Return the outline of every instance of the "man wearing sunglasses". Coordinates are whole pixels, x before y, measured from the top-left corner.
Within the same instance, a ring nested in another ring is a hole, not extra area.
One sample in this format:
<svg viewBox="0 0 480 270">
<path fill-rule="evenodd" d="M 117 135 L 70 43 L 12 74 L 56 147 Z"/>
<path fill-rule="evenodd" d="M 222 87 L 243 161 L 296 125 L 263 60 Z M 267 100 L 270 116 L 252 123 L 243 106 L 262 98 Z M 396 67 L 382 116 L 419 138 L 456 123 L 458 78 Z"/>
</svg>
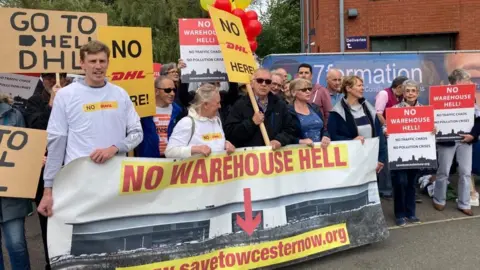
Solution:
<svg viewBox="0 0 480 270">
<path fill-rule="evenodd" d="M 271 141 L 271 145 L 274 150 L 279 148 L 288 144 L 293 144 L 296 136 L 296 126 L 294 122 L 285 102 L 278 96 L 274 95 L 271 91 L 272 80 L 271 73 L 265 69 L 259 69 L 254 73 L 251 85 L 260 111 L 255 113 L 249 97 L 245 96 L 241 97 L 232 107 L 224 125 L 224 129 L 227 139 L 237 147 L 245 147 L 264 146 L 265 144 L 259 127 L 260 123 L 264 123 L 268 134 Z"/>
<path fill-rule="evenodd" d="M 154 84 L 156 96 L 156 114 L 153 116 L 145 117 L 141 118 L 142 127 L 144 132 L 144 139 L 136 149 L 135 152 L 135 156 L 139 157 L 158 158 L 163 158 L 168 141 L 175 125 L 180 119 L 186 115 L 186 111 L 174 101 L 176 92 L 175 87 L 175 82 L 167 76 L 161 76 L 156 79 Z"/>
</svg>

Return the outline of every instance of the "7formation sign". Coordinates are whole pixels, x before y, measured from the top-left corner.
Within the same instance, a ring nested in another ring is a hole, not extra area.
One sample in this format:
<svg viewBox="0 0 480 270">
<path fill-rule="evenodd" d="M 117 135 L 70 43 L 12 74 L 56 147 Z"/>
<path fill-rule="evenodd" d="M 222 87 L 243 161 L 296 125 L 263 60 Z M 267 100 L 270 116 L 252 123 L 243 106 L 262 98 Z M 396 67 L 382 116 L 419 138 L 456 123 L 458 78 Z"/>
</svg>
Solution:
<svg viewBox="0 0 480 270">
<path fill-rule="evenodd" d="M 76 73 L 81 73 L 79 49 L 82 45 L 95 38 L 96 32 L 99 26 L 107 24 L 107 14 L 39 10 L 8 8 L 0 8 L 0 31 L 4 40 L 0 43 L 0 57 L 2 61 L 0 72 L 7 73 L 23 73 L 59 72 Z"/>
</svg>

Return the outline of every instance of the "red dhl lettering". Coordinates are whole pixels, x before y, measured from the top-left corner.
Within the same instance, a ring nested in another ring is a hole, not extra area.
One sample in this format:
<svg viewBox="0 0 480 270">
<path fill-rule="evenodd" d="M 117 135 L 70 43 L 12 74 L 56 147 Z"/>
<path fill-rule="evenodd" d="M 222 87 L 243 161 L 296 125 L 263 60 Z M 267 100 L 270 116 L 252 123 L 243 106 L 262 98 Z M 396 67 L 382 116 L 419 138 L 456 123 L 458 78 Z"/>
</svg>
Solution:
<svg viewBox="0 0 480 270">
<path fill-rule="evenodd" d="M 248 54 L 248 52 L 246 48 L 246 47 L 236 44 L 229 42 L 226 43 L 228 49 L 232 49 L 238 51 Z"/>
<path fill-rule="evenodd" d="M 129 80 L 142 79 L 146 77 L 143 70 L 137 70 L 136 71 L 118 72 L 113 72 L 112 75 L 112 81 L 127 80 Z"/>
</svg>

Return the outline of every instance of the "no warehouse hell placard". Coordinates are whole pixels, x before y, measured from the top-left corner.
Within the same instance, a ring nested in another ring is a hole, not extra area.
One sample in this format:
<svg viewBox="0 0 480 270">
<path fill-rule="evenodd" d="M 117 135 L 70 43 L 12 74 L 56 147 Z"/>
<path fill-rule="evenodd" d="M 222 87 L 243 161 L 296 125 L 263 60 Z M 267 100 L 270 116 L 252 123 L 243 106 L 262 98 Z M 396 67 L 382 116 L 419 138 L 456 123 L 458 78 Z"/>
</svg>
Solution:
<svg viewBox="0 0 480 270">
<path fill-rule="evenodd" d="M 97 28 L 107 24 L 107 14 L 53 11 L 24 9 L 0 8 L 0 31 L 3 37 L 0 52 L 2 63 L 0 67 L 0 73 L 21 73 L 60 72 L 77 73 L 81 72 L 80 63 L 79 48 L 90 40 L 95 39 Z"/>
</svg>

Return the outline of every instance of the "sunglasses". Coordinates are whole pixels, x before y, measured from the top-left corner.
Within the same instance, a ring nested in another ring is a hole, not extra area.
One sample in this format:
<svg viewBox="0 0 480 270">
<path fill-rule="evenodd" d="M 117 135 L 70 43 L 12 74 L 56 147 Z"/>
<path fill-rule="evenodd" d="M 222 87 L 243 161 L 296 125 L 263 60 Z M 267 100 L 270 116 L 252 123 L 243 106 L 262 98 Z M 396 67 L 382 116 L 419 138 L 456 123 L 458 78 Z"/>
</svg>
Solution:
<svg viewBox="0 0 480 270">
<path fill-rule="evenodd" d="M 258 78 L 256 79 L 255 79 L 258 84 L 263 84 L 265 82 L 266 85 L 270 85 L 272 82 L 272 80 L 270 79 L 266 79 Z"/>
<path fill-rule="evenodd" d="M 297 89 L 299 91 L 305 92 L 310 91 L 311 92 L 312 91 L 312 87 L 307 88 Z"/>
<path fill-rule="evenodd" d="M 169 94 L 167 93 L 172 93 L 170 92 L 177 90 L 174 88 L 156 88 L 162 90 L 166 93 Z"/>
</svg>

